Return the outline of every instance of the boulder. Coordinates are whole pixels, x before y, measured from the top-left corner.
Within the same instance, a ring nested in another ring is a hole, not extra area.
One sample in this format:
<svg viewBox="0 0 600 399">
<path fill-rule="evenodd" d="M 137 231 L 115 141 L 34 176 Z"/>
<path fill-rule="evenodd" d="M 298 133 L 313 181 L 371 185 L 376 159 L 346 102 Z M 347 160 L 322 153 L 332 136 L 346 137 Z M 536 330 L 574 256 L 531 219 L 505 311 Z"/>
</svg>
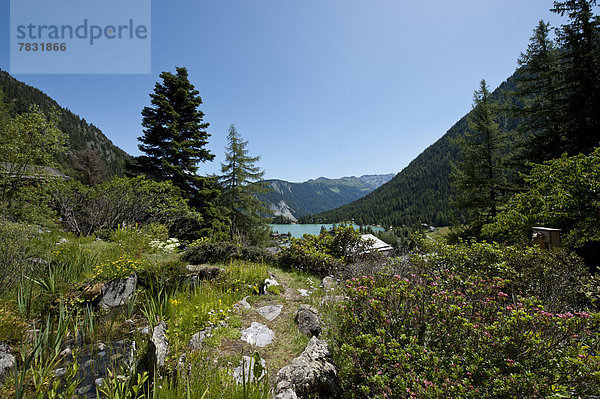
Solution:
<svg viewBox="0 0 600 399">
<path fill-rule="evenodd" d="M 335 280 L 333 276 L 329 275 L 331 276 L 326 276 L 322 281 L 321 286 L 325 291 L 329 291 L 333 290 L 336 286 L 337 285 Z"/>
<path fill-rule="evenodd" d="M 233 377 L 237 384 L 241 384 L 243 383 L 248 384 L 255 381 L 261 381 L 266 375 L 266 363 L 264 359 L 260 358 L 260 367 L 256 367 L 256 361 L 255 357 L 243 356 L 240 365 L 233 370 Z"/>
<path fill-rule="evenodd" d="M 272 321 L 279 316 L 283 308 L 283 305 L 268 305 L 257 309 L 258 313 L 269 321 Z"/>
<path fill-rule="evenodd" d="M 15 363 L 15 358 L 10 352 L 8 345 L 4 344 L 0 344 L 0 382 L 11 372 L 13 367 Z"/>
<path fill-rule="evenodd" d="M 286 389 L 286 390 L 280 393 L 273 398 L 275 399 L 298 399 L 298 397 L 295 392 L 291 389 Z"/>
<path fill-rule="evenodd" d="M 265 325 L 261 323 L 256 322 L 252 322 L 250 327 L 242 331 L 241 340 L 258 347 L 264 347 L 272 342 L 274 338 L 274 332 Z"/>
<path fill-rule="evenodd" d="M 298 310 L 295 314 L 295 320 L 298 325 L 299 331 L 309 336 L 316 336 L 318 337 L 321 331 L 321 324 L 319 316 L 317 310 L 311 306 L 302 304 Z"/>
<path fill-rule="evenodd" d="M 330 351 L 326 342 L 312 336 L 306 348 L 300 356 L 294 359 L 290 365 L 284 367 L 277 373 L 276 380 L 276 391 L 278 398 L 294 398 L 289 391 L 291 391 L 298 397 L 338 398 L 340 394 L 339 381 L 335 367 L 332 362 Z M 288 396 L 278 396 L 283 394 Z"/>
<path fill-rule="evenodd" d="M 201 266 L 188 265 L 187 268 L 191 273 L 186 276 L 185 282 L 190 285 L 197 285 L 200 281 L 205 280 L 212 280 L 218 278 L 225 270 L 222 268 L 217 267 Z"/>
<path fill-rule="evenodd" d="M 212 336 L 212 327 L 208 327 L 193 335 L 191 339 L 190 338 L 189 346 L 193 349 L 198 351 L 201 347 L 206 338 Z"/>
<path fill-rule="evenodd" d="M 251 309 L 251 305 L 247 302 L 247 298 L 249 298 L 249 296 L 246 296 L 241 300 L 235 304 L 234 304 L 233 308 L 237 313 L 241 313 L 241 311 Z"/>
<path fill-rule="evenodd" d="M 113 280 L 103 285 L 102 290 L 102 296 L 101 305 L 105 308 L 120 306 L 126 303 L 129 298 L 135 291 L 138 279 L 137 275 L 134 274 L 125 279 L 121 279 Z"/>
<path fill-rule="evenodd" d="M 148 351 L 150 357 L 150 361 L 147 365 L 151 371 L 155 366 L 157 370 L 161 370 L 164 366 L 166 358 L 168 354 L 169 350 L 168 342 L 165 335 L 167 327 L 164 321 L 161 321 L 153 330 L 152 336 L 149 342 L 149 346 Z"/>
<path fill-rule="evenodd" d="M 271 278 L 268 278 L 264 280 L 263 286 L 261 290 L 261 293 L 266 293 L 268 288 L 271 286 L 278 286 L 280 285 L 271 275 Z"/>
</svg>

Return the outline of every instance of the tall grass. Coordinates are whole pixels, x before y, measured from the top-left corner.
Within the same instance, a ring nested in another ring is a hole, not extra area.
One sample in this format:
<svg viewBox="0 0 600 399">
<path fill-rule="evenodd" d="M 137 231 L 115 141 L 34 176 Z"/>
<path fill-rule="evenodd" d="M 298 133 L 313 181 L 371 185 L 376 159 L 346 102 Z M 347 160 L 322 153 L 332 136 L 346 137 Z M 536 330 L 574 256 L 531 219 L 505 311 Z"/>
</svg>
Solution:
<svg viewBox="0 0 600 399">
<path fill-rule="evenodd" d="M 182 372 L 178 381 L 170 380 L 159 380 L 155 385 L 155 398 L 160 399 L 202 398 L 227 399 L 263 399 L 272 398 L 268 382 L 268 378 L 263 378 L 259 381 L 255 381 L 244 384 L 237 384 L 233 377 L 233 369 L 231 364 L 225 364 L 221 361 L 217 363 L 200 353 L 197 358 L 191 359 L 189 369 Z"/>
</svg>

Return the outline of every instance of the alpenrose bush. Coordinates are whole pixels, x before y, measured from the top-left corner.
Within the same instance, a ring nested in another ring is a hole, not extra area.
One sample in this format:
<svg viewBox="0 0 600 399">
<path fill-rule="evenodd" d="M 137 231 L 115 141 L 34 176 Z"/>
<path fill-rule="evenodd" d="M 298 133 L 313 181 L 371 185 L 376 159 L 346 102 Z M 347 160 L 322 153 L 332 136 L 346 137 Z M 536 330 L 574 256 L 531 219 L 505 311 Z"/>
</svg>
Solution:
<svg viewBox="0 0 600 399">
<path fill-rule="evenodd" d="M 346 280 L 346 301 L 335 305 L 336 322 L 330 333 L 333 351 L 346 397 L 433 398 L 493 398 L 504 397 L 535 398 L 584 397 L 598 393 L 600 388 L 600 314 L 582 312 L 551 313 L 546 311 L 540 301 L 532 297 L 510 296 L 505 291 L 506 281 L 497 277 L 493 278 L 473 276 L 465 279 L 450 271 L 440 271 L 425 275 L 363 277 Z"/>
</svg>

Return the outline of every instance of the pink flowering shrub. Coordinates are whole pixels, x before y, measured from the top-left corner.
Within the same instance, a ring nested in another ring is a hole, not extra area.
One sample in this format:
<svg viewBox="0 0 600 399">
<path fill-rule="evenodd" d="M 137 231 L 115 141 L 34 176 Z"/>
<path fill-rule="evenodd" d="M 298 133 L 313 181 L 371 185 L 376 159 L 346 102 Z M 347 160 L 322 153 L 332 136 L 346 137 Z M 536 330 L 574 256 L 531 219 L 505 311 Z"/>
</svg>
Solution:
<svg viewBox="0 0 600 399">
<path fill-rule="evenodd" d="M 418 398 L 468 398 L 529 397 L 534 398 L 590 396 L 600 391 L 600 314 L 577 311 L 554 313 L 545 308 L 539 299 L 529 296 L 522 297 L 508 290 L 510 282 L 499 277 L 467 276 L 446 269 L 427 273 L 389 276 L 363 276 L 347 280 L 345 288 L 347 300 L 335 305 L 335 322 L 329 334 L 345 397 Z"/>
</svg>

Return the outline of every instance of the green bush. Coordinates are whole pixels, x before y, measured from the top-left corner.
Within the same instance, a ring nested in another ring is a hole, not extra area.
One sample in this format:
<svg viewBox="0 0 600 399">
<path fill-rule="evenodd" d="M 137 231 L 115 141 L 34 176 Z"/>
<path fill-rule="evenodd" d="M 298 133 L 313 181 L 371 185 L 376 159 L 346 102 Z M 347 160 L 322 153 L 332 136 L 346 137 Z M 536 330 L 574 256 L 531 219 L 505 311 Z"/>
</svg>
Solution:
<svg viewBox="0 0 600 399">
<path fill-rule="evenodd" d="M 600 147 L 588 155 L 566 156 L 533 166 L 531 171 L 524 179 L 528 190 L 512 197 L 507 204 L 504 211 L 498 214 L 493 223 L 484 226 L 483 233 L 486 238 L 509 242 L 530 241 L 531 228 L 536 225 L 563 229 L 563 243 L 571 248 L 593 247 L 600 252 L 600 225 L 597 218 L 600 213 L 600 201 L 598 195 L 600 188 Z M 587 259 L 593 265 L 598 265 L 598 255 Z"/>
<path fill-rule="evenodd" d="M 133 178 L 115 178 L 94 187 L 87 187 L 76 181 L 53 181 L 48 184 L 47 189 L 50 204 L 59 214 L 66 227 L 75 234 L 85 236 L 96 232 L 116 229 L 120 224 L 133 225 L 140 224 L 144 226 L 156 223 L 164 224 L 172 236 L 179 237 L 185 236 L 198 229 L 202 219 L 200 215 L 189 208 L 187 201 L 181 195 L 180 191 L 170 182 L 158 182 L 142 177 Z M 151 228 L 151 233 L 158 233 L 155 228 Z"/>
<path fill-rule="evenodd" d="M 600 314 L 573 311 L 550 313 L 538 298 L 508 292 L 511 281 L 474 275 L 464 278 L 449 268 L 421 275 L 362 277 L 348 280 L 345 286 L 346 300 L 333 308 L 334 329 L 328 333 L 345 397 L 409 397 L 428 398 L 451 397 L 471 398 L 526 397 L 536 398 L 561 397 L 589 397 L 596 394 L 600 383 L 600 359 L 597 353 L 597 343 L 599 338 Z"/>
<path fill-rule="evenodd" d="M 306 234 L 300 239 L 291 238 L 289 247 L 284 248 L 281 252 L 279 258 L 280 265 L 285 268 L 291 268 L 314 274 L 321 277 L 336 273 L 341 270 L 342 266 L 346 264 L 357 260 L 362 257 L 368 247 L 368 243 L 361 238 L 360 234 L 351 227 L 335 227 L 333 234 L 322 232 L 319 236 L 309 235 Z"/>
<path fill-rule="evenodd" d="M 479 275 L 488 278 L 501 277 L 507 281 L 507 292 L 537 297 L 544 301 L 545 305 L 555 311 L 561 311 L 567 309 L 580 308 L 586 305 L 586 285 L 589 275 L 582 259 L 573 253 L 565 249 L 552 251 L 542 250 L 536 247 L 502 245 L 497 243 L 464 243 L 452 245 L 446 244 L 441 241 L 422 240 L 419 245 L 423 252 L 411 254 L 412 268 L 418 272 L 433 272 L 450 270 L 466 278 L 471 275 Z"/>
<path fill-rule="evenodd" d="M 230 242 L 213 242 L 204 240 L 200 240 L 189 247 L 183 254 L 182 259 L 187 262 L 194 264 L 211 263 L 225 263 L 231 260 L 240 259 L 255 262 L 274 263 L 274 257 L 269 251 L 263 248 L 251 246 L 246 247 L 242 247 Z"/>
</svg>

